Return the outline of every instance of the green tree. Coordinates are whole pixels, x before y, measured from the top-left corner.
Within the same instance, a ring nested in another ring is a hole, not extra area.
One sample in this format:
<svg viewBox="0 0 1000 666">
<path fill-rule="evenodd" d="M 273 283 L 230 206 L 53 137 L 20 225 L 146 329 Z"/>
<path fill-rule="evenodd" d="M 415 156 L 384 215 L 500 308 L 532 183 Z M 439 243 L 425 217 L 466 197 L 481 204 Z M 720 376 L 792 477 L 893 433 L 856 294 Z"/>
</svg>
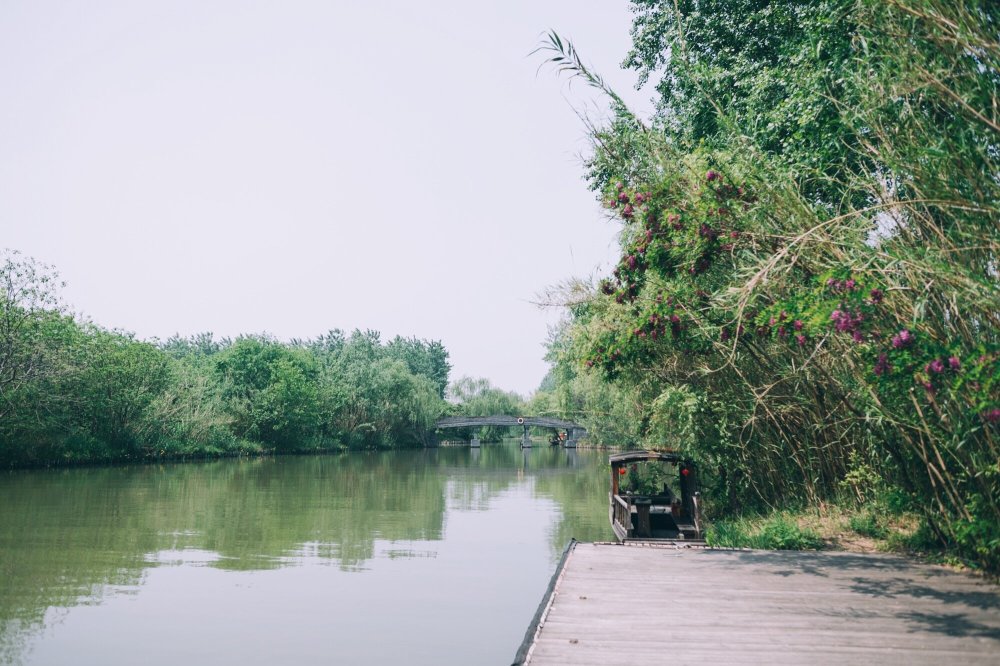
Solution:
<svg viewBox="0 0 1000 666">
<path fill-rule="evenodd" d="M 46 323 L 59 316 L 60 302 L 57 291 L 61 284 L 54 269 L 14 250 L 4 250 L 0 255 L 0 419 L 9 412 L 11 396 L 27 384 L 55 368 L 53 339 L 44 335 Z"/>
<path fill-rule="evenodd" d="M 384 345 L 378 332 L 356 330 L 348 336 L 336 329 L 314 340 L 295 340 L 286 344 L 261 335 L 218 340 L 209 332 L 156 344 L 139 341 L 130 333 L 106 330 L 63 314 L 58 300 L 56 273 L 50 268 L 8 250 L 0 267 L 0 464 L 17 465 L 225 454 L 237 452 L 329 450 L 345 447 L 417 446 L 426 443 L 431 424 L 447 410 L 442 394 L 449 373 L 448 354 L 440 342 L 398 337 Z"/>
<path fill-rule="evenodd" d="M 424 376 L 431 381 L 434 386 L 439 398 L 444 398 L 451 367 L 448 361 L 448 352 L 439 341 L 426 341 L 415 338 L 404 338 L 397 336 L 386 345 L 386 352 L 388 356 L 404 362 L 412 374 Z"/>
<path fill-rule="evenodd" d="M 860 34 L 855 0 L 797 0 L 782 2 L 762 0 L 633 0 L 633 46 L 623 64 L 639 73 L 641 82 L 658 77 L 659 108 L 654 125 L 672 142 L 688 151 L 702 143 L 715 147 L 729 147 L 734 136 L 742 136 L 761 151 L 792 167 L 808 198 L 817 197 L 830 205 L 839 206 L 851 172 L 874 166 L 869 153 L 864 152 L 853 125 L 840 111 L 857 98 L 857 91 L 845 75 L 857 55 L 854 46 Z"/>
<path fill-rule="evenodd" d="M 304 350 L 291 349 L 267 338 L 242 337 L 216 357 L 216 370 L 224 383 L 223 396 L 234 422 L 235 434 L 241 438 L 259 441 L 269 447 L 281 450 L 292 450 L 305 447 L 307 440 L 316 434 L 319 422 L 317 377 L 318 371 L 314 358 Z"/>
<path fill-rule="evenodd" d="M 146 409 L 168 387 L 169 373 L 167 357 L 151 344 L 134 340 L 131 336 L 107 331 L 94 327 L 84 328 L 85 338 L 72 351 L 74 371 L 65 388 L 79 401 L 76 407 L 79 423 L 91 440 L 99 444 L 102 450 L 100 457 L 137 457 L 151 453 L 150 442 L 142 440 L 140 425 Z"/>
</svg>

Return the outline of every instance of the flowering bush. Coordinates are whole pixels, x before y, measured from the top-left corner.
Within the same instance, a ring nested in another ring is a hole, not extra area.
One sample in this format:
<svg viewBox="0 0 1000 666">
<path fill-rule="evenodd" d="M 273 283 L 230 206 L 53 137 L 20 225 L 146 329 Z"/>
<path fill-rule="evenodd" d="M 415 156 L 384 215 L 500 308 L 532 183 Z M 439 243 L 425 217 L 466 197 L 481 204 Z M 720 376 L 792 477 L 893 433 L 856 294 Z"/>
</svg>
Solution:
<svg viewBox="0 0 1000 666">
<path fill-rule="evenodd" d="M 718 62 L 748 47 L 738 42 L 723 48 L 690 42 L 683 59 L 674 51 L 664 116 L 650 127 L 629 115 L 614 95 L 615 120 L 595 132 L 589 175 L 606 208 L 621 225 L 621 258 L 592 301 L 576 307 L 559 357 L 587 377 L 601 377 L 634 404 L 646 434 L 671 432 L 661 419 L 650 429 L 657 397 L 682 386 L 699 409 L 682 417 L 715 507 L 742 508 L 756 501 L 769 507 L 789 498 L 817 501 L 841 492 L 853 460 L 880 475 L 887 492 L 907 499 L 934 538 L 984 566 L 1000 571 L 1000 466 L 997 461 L 1000 420 L 1000 290 L 997 286 L 997 258 L 1000 254 L 1000 166 L 993 110 L 1000 104 L 995 84 L 1000 68 L 995 9 L 937 2 L 929 13 L 867 0 L 850 4 L 851 21 L 815 24 L 802 43 L 822 45 L 839 36 L 842 59 L 834 83 L 849 90 L 830 105 L 828 60 L 804 74 L 798 67 L 774 68 L 780 58 L 749 63 L 744 71 L 802 95 L 804 75 L 817 98 L 796 108 L 823 109 L 805 119 L 750 106 L 739 84 L 718 100 L 704 92 L 732 78 Z M 698 25 L 723 41 L 732 36 L 722 3 L 693 16 L 677 16 L 682 4 L 640 10 L 642 31 Z M 636 43 L 649 74 L 663 63 L 652 45 L 675 43 L 666 37 Z M 802 137 L 802 128 L 821 126 L 835 135 Z M 734 105 L 748 115 L 736 118 L 725 115 Z M 797 37 L 772 42 L 779 50 Z M 688 55 L 702 60 L 686 71 Z M 704 26 L 718 20 L 718 34 Z M 786 134 L 773 135 L 786 120 Z"/>
</svg>

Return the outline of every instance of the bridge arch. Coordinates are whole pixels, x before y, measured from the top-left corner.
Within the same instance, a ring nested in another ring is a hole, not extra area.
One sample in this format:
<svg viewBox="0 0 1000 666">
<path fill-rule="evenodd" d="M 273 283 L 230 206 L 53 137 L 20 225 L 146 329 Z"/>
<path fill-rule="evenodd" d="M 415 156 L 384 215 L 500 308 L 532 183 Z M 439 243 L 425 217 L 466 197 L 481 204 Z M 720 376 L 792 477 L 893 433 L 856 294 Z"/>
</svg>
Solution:
<svg viewBox="0 0 1000 666">
<path fill-rule="evenodd" d="M 524 433 L 522 440 L 522 447 L 531 447 L 531 441 L 527 434 L 530 427 L 540 427 L 567 431 L 565 448 L 575 448 L 579 438 L 587 434 L 586 427 L 570 421 L 546 417 L 499 415 L 477 417 L 449 417 L 441 419 L 434 424 L 434 430 L 457 428 L 474 428 L 490 426 L 503 427 L 523 427 Z M 478 440 L 473 440 L 473 446 L 477 446 Z"/>
</svg>

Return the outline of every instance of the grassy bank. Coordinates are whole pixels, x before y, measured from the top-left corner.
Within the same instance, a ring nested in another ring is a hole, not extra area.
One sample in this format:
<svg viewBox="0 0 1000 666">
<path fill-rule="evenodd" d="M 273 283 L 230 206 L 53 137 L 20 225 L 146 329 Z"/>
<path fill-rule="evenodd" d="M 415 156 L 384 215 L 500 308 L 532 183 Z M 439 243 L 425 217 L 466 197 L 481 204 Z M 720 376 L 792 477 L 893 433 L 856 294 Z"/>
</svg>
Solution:
<svg viewBox="0 0 1000 666">
<path fill-rule="evenodd" d="M 707 531 L 707 544 L 718 547 L 775 550 L 824 550 L 860 553 L 895 553 L 973 571 L 983 570 L 975 561 L 962 556 L 959 550 L 941 546 L 922 524 L 920 516 L 912 513 L 893 513 L 882 508 L 858 507 L 847 504 L 824 504 L 813 507 L 777 510 L 773 512 L 724 518 L 712 522 Z"/>
</svg>

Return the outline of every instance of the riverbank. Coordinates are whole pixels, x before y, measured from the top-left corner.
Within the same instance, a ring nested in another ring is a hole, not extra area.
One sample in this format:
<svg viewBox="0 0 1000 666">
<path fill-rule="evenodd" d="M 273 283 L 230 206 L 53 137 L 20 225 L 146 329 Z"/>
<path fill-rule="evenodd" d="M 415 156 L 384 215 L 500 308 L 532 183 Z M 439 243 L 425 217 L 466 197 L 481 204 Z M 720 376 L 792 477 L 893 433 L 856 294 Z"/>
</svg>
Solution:
<svg viewBox="0 0 1000 666">
<path fill-rule="evenodd" d="M 405 451 L 434 447 L 408 446 L 399 446 L 390 448 L 334 446 L 283 451 L 248 442 L 240 448 L 215 452 L 209 451 L 202 451 L 191 453 L 174 453 L 152 454 L 144 456 L 123 456 L 104 458 L 79 458 L 59 460 L 47 460 L 17 464 L 10 464 L 0 469 L 12 472 L 34 470 L 113 467 L 135 465 L 153 465 L 171 463 L 259 460 L 281 457 L 298 457 L 316 455 L 335 455 L 349 453 L 371 452 L 392 450 Z"/>
<path fill-rule="evenodd" d="M 767 514 L 721 518 L 709 523 L 707 543 L 714 547 L 776 550 L 823 551 L 859 554 L 897 554 L 927 563 L 942 564 L 960 570 L 993 576 L 955 551 L 942 547 L 929 533 L 918 515 L 905 512 L 894 513 L 879 508 L 859 507 L 846 503 L 821 503 L 813 507 L 788 510 L 777 510 Z"/>
</svg>

